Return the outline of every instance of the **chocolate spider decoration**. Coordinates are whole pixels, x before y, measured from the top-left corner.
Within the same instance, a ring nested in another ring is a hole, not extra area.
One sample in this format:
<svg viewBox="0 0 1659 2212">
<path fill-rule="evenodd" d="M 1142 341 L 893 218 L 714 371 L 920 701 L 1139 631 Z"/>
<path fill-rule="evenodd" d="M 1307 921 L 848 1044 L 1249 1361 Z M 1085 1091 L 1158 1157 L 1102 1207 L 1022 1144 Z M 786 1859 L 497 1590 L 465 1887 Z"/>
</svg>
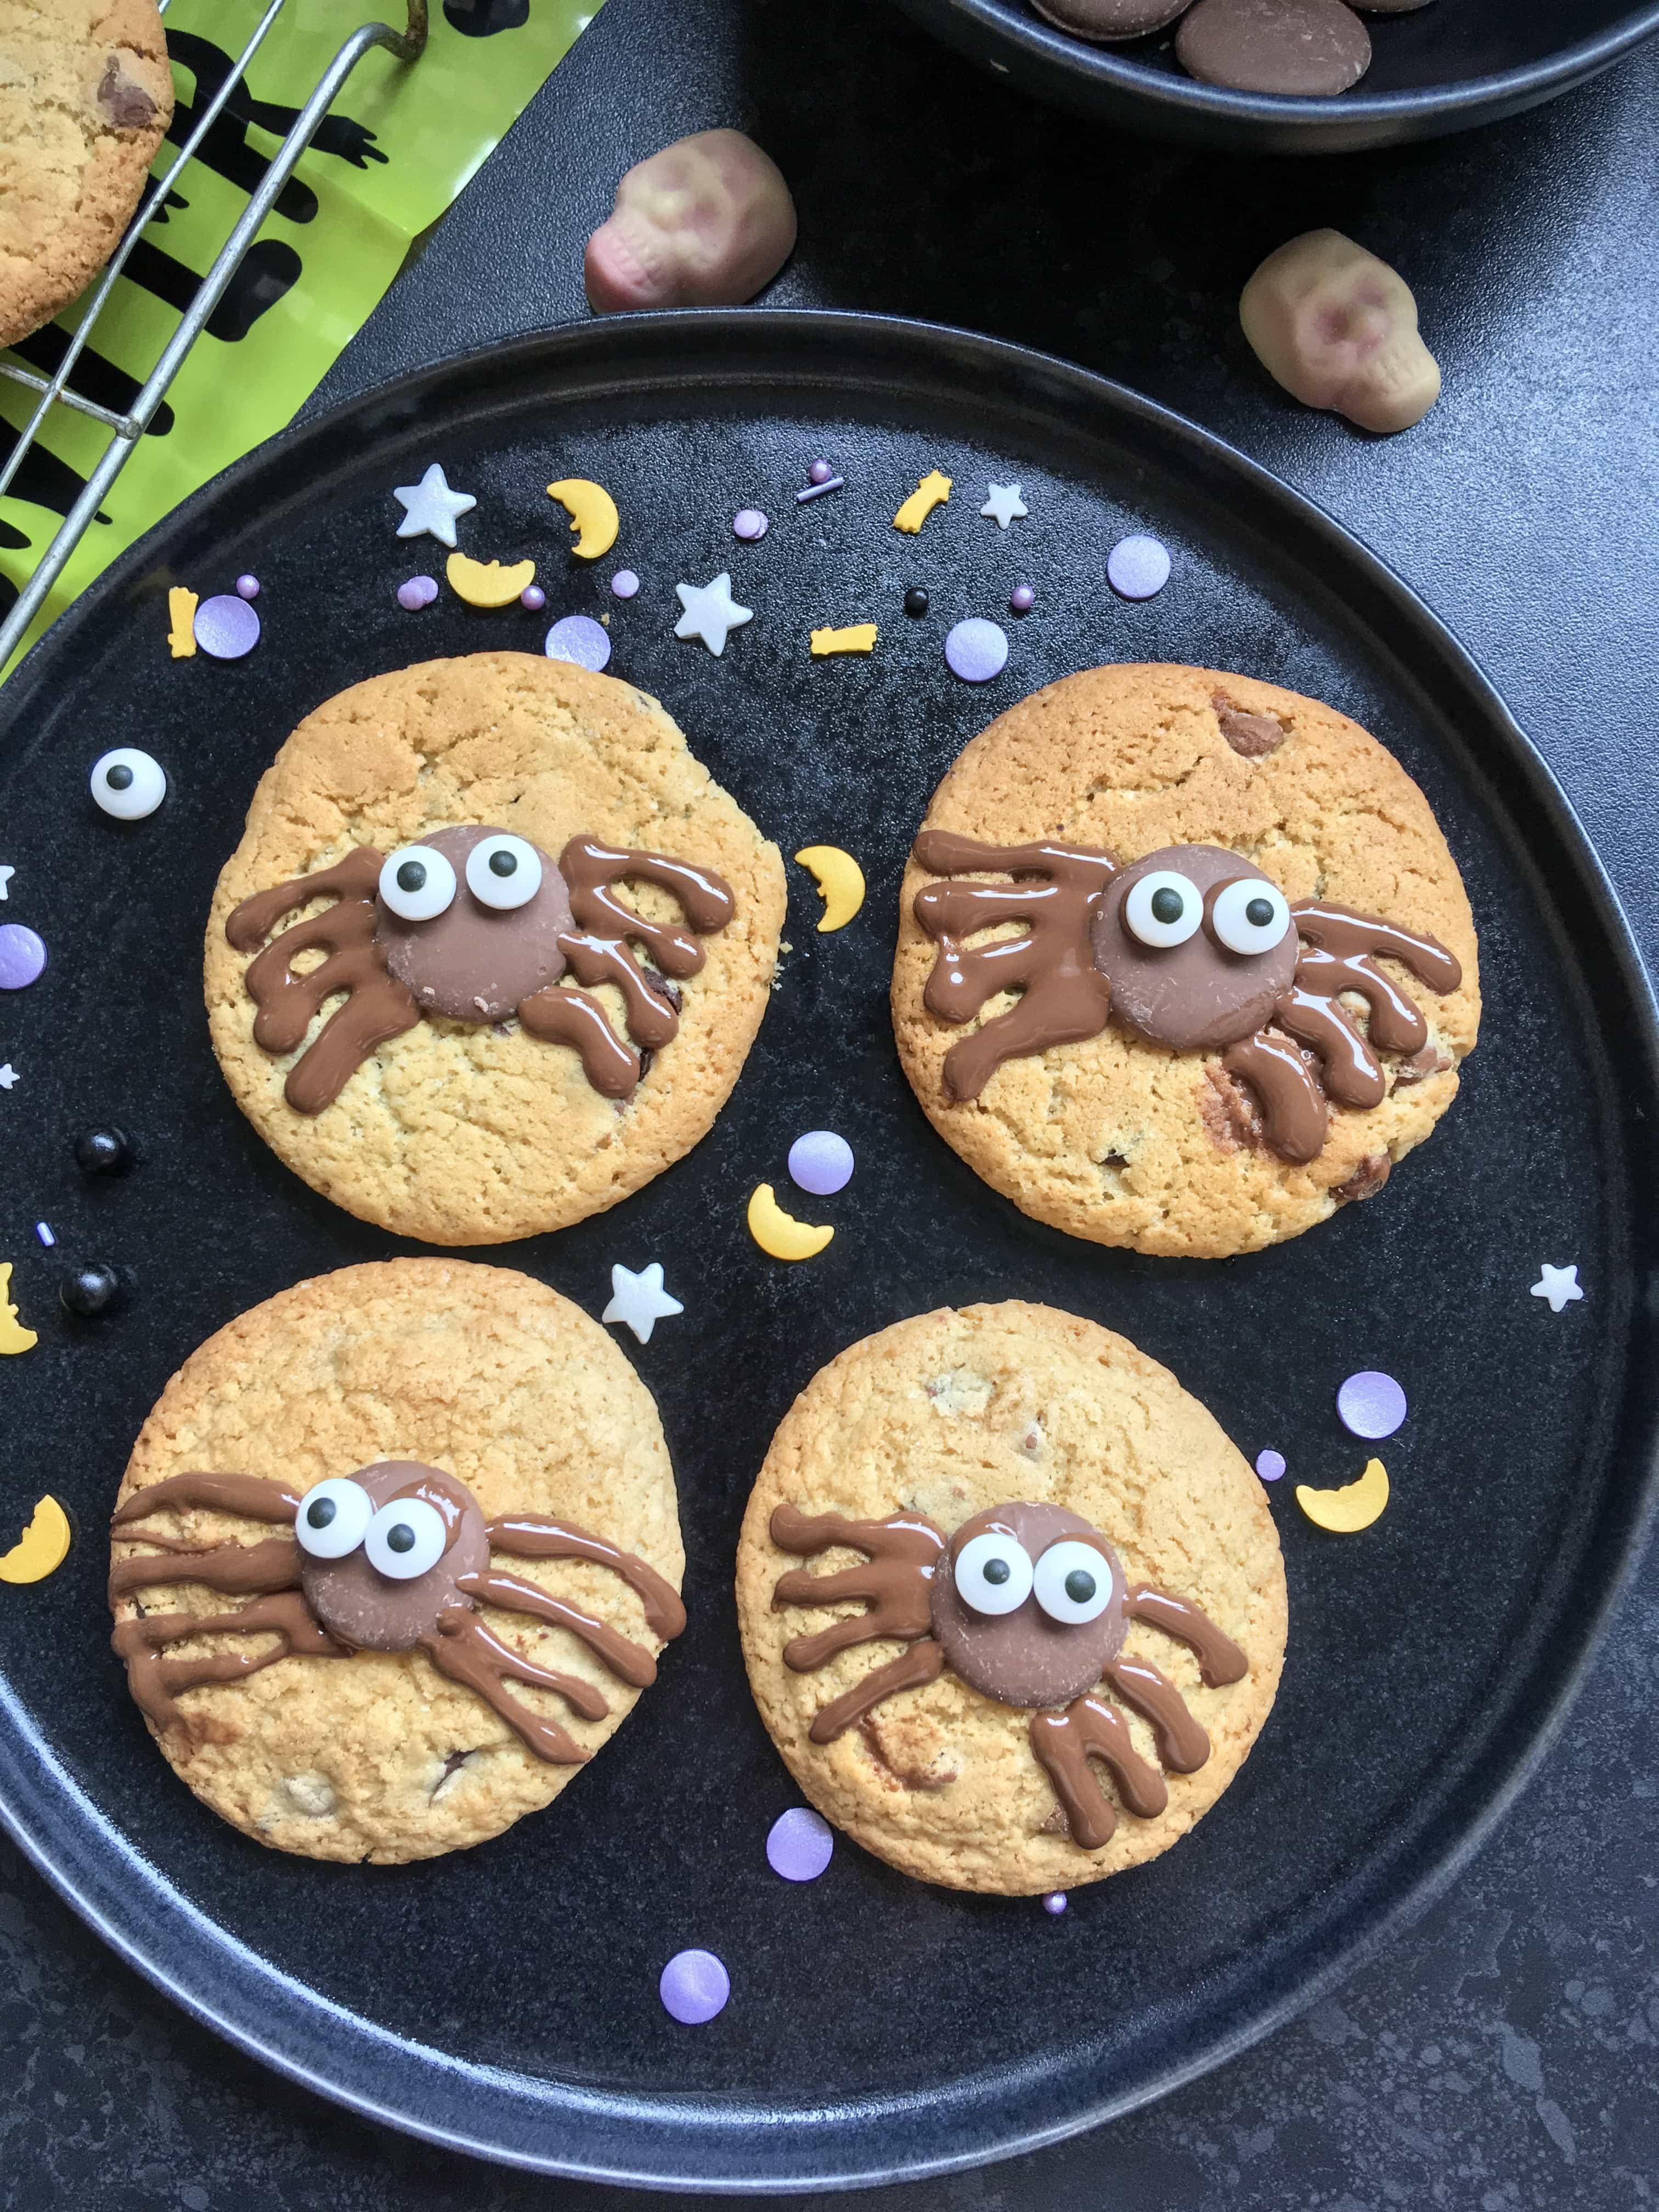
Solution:
<svg viewBox="0 0 1659 2212">
<path fill-rule="evenodd" d="M 1210 1741 L 1175 1686 L 1153 1663 L 1121 1652 L 1132 1620 L 1153 1626 L 1194 1650 L 1204 1682 L 1213 1688 L 1239 1680 L 1249 1672 L 1244 1653 L 1194 1604 L 1144 1584 L 1130 1586 L 1111 1544 L 1079 1515 L 1055 1505 L 1010 1501 L 973 1516 L 949 1540 L 925 1516 L 902 1513 L 879 1522 L 805 1515 L 787 1502 L 775 1509 L 769 1526 L 775 1544 L 801 1557 L 842 1547 L 864 1553 L 866 1564 L 822 1575 L 791 1569 L 775 1585 L 773 1609 L 864 1600 L 868 1610 L 790 1641 L 782 1657 L 795 1672 L 812 1671 L 842 1650 L 880 1638 L 903 1640 L 908 1648 L 820 1709 L 808 1729 L 811 1742 L 827 1745 L 898 1692 L 933 1682 L 947 1668 L 990 1699 L 1034 1711 L 1029 1730 L 1032 1752 L 1048 1774 L 1072 1838 L 1085 1850 L 1100 1849 L 1115 1833 L 1117 1813 L 1090 1771 L 1091 1758 L 1109 1769 L 1126 1810 L 1141 1820 L 1157 1817 L 1169 1802 L 1164 1777 L 1135 1751 L 1126 1720 L 1096 1693 L 1101 1685 L 1150 1723 L 1164 1768 L 1192 1773 L 1208 1760 Z"/>
<path fill-rule="evenodd" d="M 1326 1143 L 1329 1101 L 1361 1110 L 1377 1107 L 1390 1088 L 1377 1051 L 1406 1055 L 1394 1079 L 1407 1083 L 1439 1070 L 1422 1012 L 1376 963 L 1390 957 L 1442 996 L 1459 988 L 1462 965 L 1443 945 L 1383 920 L 1316 898 L 1291 905 L 1275 884 L 1237 854 L 1210 845 L 1170 846 L 1123 868 L 1105 851 L 1049 843 L 995 847 L 948 831 L 922 830 L 913 849 L 920 866 L 939 878 L 995 872 L 1012 882 L 933 881 L 916 892 L 913 912 L 939 951 L 923 1000 L 930 1012 L 949 1024 L 966 1024 L 999 992 L 1019 989 L 1018 1003 L 951 1046 L 944 1060 L 944 1086 L 955 1101 L 975 1099 L 1003 1061 L 1097 1036 L 1113 1017 L 1134 1036 L 1174 1051 L 1221 1051 L 1224 1073 L 1249 1087 L 1259 1104 L 1261 1140 L 1291 1164 L 1311 1162 Z M 1011 921 L 1024 925 L 1021 935 L 964 950 L 969 935 Z M 1344 993 L 1363 998 L 1368 1011 L 1364 1033 L 1340 1001 Z"/>
<path fill-rule="evenodd" d="M 111 1607 L 163 1585 L 189 1583 L 250 1601 L 220 1613 L 145 1613 L 118 1620 L 112 1640 L 136 1701 L 160 1734 L 191 1726 L 178 1699 L 191 1688 L 240 1680 L 290 1655 L 344 1659 L 357 1651 L 422 1650 L 439 1672 L 477 1693 L 538 1758 L 555 1765 L 581 1764 L 589 1755 L 565 1729 L 509 1694 L 508 1681 L 552 1690 L 580 1717 L 597 1722 L 610 1711 L 604 1695 L 585 1679 L 540 1667 L 492 1633 L 478 1611 L 484 1603 L 569 1630 L 617 1680 L 641 1689 L 656 1679 L 653 1655 L 602 1621 L 496 1567 L 494 1557 L 584 1559 L 611 1569 L 641 1598 L 647 1627 L 665 1643 L 682 1632 L 686 1614 L 673 1587 L 645 1561 L 568 1522 L 517 1514 L 487 1522 L 471 1491 L 453 1475 L 419 1462 L 394 1460 L 322 1481 L 301 1495 L 283 1484 L 232 1473 L 184 1472 L 141 1491 L 117 1509 L 111 1525 L 118 1540 L 155 1548 L 128 1552 L 111 1567 Z M 231 1513 L 292 1530 L 254 1543 L 195 1547 L 143 1525 L 164 1509 L 197 1507 Z M 185 1655 L 173 1647 L 198 1638 L 230 1635 L 275 1638 L 265 1650 Z"/>
<path fill-rule="evenodd" d="M 537 1037 L 574 1046 L 592 1087 L 610 1099 L 629 1098 L 659 1049 L 677 1035 L 680 1000 L 676 982 L 699 972 L 707 957 L 699 937 L 722 930 L 736 911 L 732 891 L 719 875 L 658 853 L 607 847 L 584 835 L 568 840 L 557 862 L 524 837 L 471 825 L 440 830 L 385 858 L 375 848 L 358 847 L 333 866 L 253 895 L 234 908 L 225 936 L 237 951 L 258 953 L 246 971 L 246 988 L 258 1006 L 254 1042 L 272 1054 L 294 1051 L 329 998 L 347 995 L 288 1073 L 283 1095 L 295 1111 L 315 1115 L 335 1101 L 353 1072 L 382 1043 L 413 1027 L 424 1012 L 477 1024 L 516 1018 Z M 659 885 L 677 898 L 690 929 L 647 921 L 615 896 L 613 886 L 630 878 Z M 621 991 L 630 1046 L 617 1036 L 599 1000 L 560 982 L 568 971 L 581 987 L 611 983 Z M 264 943 L 278 921 L 321 896 L 336 902 Z M 296 957 L 321 950 L 321 963 L 296 973 Z M 641 969 L 629 940 L 643 945 L 656 967 Z"/>
</svg>

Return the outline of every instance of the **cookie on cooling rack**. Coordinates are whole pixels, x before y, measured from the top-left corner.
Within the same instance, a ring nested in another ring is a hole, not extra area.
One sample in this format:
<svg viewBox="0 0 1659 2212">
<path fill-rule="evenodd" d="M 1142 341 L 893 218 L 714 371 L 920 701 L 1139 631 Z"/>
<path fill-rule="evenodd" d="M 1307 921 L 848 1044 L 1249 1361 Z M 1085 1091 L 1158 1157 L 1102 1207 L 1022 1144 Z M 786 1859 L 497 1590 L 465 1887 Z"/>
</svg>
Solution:
<svg viewBox="0 0 1659 2212">
<path fill-rule="evenodd" d="M 891 1000 L 901 1061 L 931 1121 L 975 1171 L 1028 1213 L 1079 1237 L 1158 1255 L 1224 1257 L 1298 1235 L 1349 1200 L 1372 1196 L 1450 1105 L 1480 1022 L 1475 933 L 1460 875 L 1423 793 L 1376 738 L 1331 707 L 1243 676 L 1153 664 L 1099 668 L 1051 684 L 1005 713 L 966 748 L 935 792 L 903 881 Z"/>
<path fill-rule="evenodd" d="M 173 116 L 173 93 L 161 18 L 150 0 L 0 0 L 0 346 L 10 344 L 52 318 L 82 290 L 110 257 L 138 206 L 150 166 Z"/>
<path fill-rule="evenodd" d="M 207 932 L 205 987 L 213 1045 L 239 1105 L 286 1164 L 345 1209 L 398 1233 L 448 1246 L 506 1241 L 562 1227 L 618 1202 L 686 1152 L 708 1130 L 735 1083 L 768 1001 L 787 898 L 780 853 L 695 759 L 666 711 L 629 684 L 539 655 L 494 653 L 420 665 L 362 682 L 324 703 L 289 738 L 256 791 L 243 840 L 222 874 Z"/>
<path fill-rule="evenodd" d="M 400 1863 L 483 1841 L 556 1797 L 621 1724 L 684 1620 L 678 1593 L 684 1566 L 672 1469 L 653 1402 L 615 1341 L 567 1299 L 518 1273 L 455 1261 L 423 1258 L 360 1266 L 301 1284 L 239 1317 L 198 1349 L 168 1384 L 136 1442 L 113 1516 L 110 1598 L 131 1689 L 168 1761 L 203 1802 L 259 1843 L 317 1859 Z"/>
<path fill-rule="evenodd" d="M 740 1627 L 751 1688 L 766 1725 L 799 1784 L 823 1815 L 904 1872 L 955 1887 L 1012 1894 L 1066 1890 L 1139 1863 L 1166 1850 L 1215 1804 L 1249 1751 L 1273 1705 L 1285 1650 L 1287 1601 L 1279 1541 L 1258 1481 L 1210 1414 L 1164 1369 L 1103 1328 L 1040 1305 L 1014 1302 L 924 1314 L 854 1344 L 807 1384 L 775 1435 L 745 1513 L 736 1572 Z"/>
</svg>

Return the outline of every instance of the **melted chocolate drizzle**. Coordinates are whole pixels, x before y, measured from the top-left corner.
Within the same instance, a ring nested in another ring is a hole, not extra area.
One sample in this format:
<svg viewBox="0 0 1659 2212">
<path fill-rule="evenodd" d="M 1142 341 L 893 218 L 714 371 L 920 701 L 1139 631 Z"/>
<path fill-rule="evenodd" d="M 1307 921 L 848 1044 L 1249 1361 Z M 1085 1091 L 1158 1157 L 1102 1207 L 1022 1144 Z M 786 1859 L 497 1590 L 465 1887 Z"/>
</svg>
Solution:
<svg viewBox="0 0 1659 2212">
<path fill-rule="evenodd" d="M 286 1486 L 263 1479 L 234 1473 L 185 1472 L 140 1490 L 115 1510 L 111 1527 L 118 1528 L 167 1509 L 204 1507 L 258 1521 L 290 1524 L 297 1518 L 301 1496 Z M 141 1540 L 160 1544 L 165 1540 L 147 1530 Z"/>
<path fill-rule="evenodd" d="M 937 1679 L 946 1666 L 943 1648 L 930 1638 L 918 1641 L 823 1707 L 815 1717 L 809 1729 L 810 1741 L 821 1746 L 830 1742 L 853 1725 L 864 1720 L 878 1705 L 902 1691 L 924 1686 Z"/>
<path fill-rule="evenodd" d="M 1085 1850 L 1098 1849 L 1109 1841 L 1117 1827 L 1115 1810 L 1090 1774 L 1090 1759 L 1097 1758 L 1111 1772 L 1127 1810 L 1139 1819 L 1155 1818 L 1168 1804 L 1168 1791 L 1161 1776 L 1134 1752 L 1127 1724 L 1121 1714 L 1088 1696 L 1075 1701 L 1062 1712 L 1034 1715 L 1029 1728 L 1032 1751 L 1048 1774 L 1074 1840 Z"/>
<path fill-rule="evenodd" d="M 179 1695 L 198 1686 L 240 1680 L 290 1655 L 343 1659 L 350 1654 L 330 1638 L 312 1616 L 299 1589 L 295 1589 L 258 1595 L 240 1608 L 214 1616 L 182 1613 L 143 1616 L 116 1622 L 112 1646 L 126 1667 L 129 1686 L 136 1703 L 161 1734 L 175 1725 L 189 1730 L 189 1718 L 175 1703 Z M 266 1652 L 167 1656 L 167 1645 L 207 1635 L 274 1633 L 280 1641 Z"/>
<path fill-rule="evenodd" d="M 583 1764 L 590 1755 L 557 1722 L 535 1713 L 508 1693 L 504 1685 L 510 1680 L 556 1691 L 582 1718 L 597 1722 L 610 1710 L 602 1694 L 580 1678 L 540 1667 L 496 1638 L 471 1608 L 454 1607 L 445 1610 L 434 1629 L 421 1638 L 420 1646 L 439 1672 L 476 1692 L 538 1756 L 550 1764 Z"/>
<path fill-rule="evenodd" d="M 507 1516 L 488 1523 L 491 1550 L 521 1558 L 584 1559 L 605 1566 L 618 1575 L 641 1599 L 647 1628 L 663 1641 L 672 1641 L 684 1631 L 686 1617 L 684 1604 L 670 1583 L 644 1560 L 570 1523 L 527 1516 Z"/>
<path fill-rule="evenodd" d="M 919 1516 L 897 1515 L 880 1522 L 848 1519 L 834 1513 L 809 1517 L 787 1502 L 775 1508 L 769 1525 L 772 1540 L 781 1549 L 805 1556 L 837 1547 L 865 1552 L 866 1564 L 821 1576 L 792 1569 L 777 1580 L 772 1601 L 775 1611 L 791 1605 L 826 1605 L 853 1598 L 867 1602 L 868 1611 L 837 1620 L 821 1631 L 793 1638 L 784 1649 L 784 1662 L 796 1672 L 813 1671 L 836 1652 L 861 1643 L 888 1638 L 909 1641 L 927 1637 L 932 1626 L 931 1583 L 933 1573 L 945 1548 L 945 1538 L 932 1522 Z M 840 1726 L 862 1716 L 855 1711 Z"/>
<path fill-rule="evenodd" d="M 568 1629 L 592 1650 L 613 1675 L 635 1687 L 645 1688 L 656 1680 L 657 1667 L 653 1655 L 602 1621 L 514 1577 L 492 1571 L 459 1577 L 457 1587 L 472 1598 Z"/>
<path fill-rule="evenodd" d="M 1144 1584 L 1129 1590 L 1127 1603 L 1131 1618 L 1139 1620 L 1188 1645 L 1197 1658 L 1202 1681 L 1211 1688 L 1224 1686 L 1243 1679 L 1249 1669 L 1244 1652 L 1195 1605 Z"/>
</svg>

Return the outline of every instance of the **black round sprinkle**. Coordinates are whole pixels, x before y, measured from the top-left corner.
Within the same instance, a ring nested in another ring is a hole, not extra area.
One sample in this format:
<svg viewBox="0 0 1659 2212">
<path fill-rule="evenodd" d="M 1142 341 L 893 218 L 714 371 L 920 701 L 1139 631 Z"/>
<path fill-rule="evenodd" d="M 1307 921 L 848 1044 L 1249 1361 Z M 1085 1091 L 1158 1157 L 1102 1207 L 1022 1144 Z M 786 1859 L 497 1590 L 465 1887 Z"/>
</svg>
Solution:
<svg viewBox="0 0 1659 2212">
<path fill-rule="evenodd" d="M 1006 1560 L 1000 1558 L 993 1558 L 986 1563 L 982 1571 L 984 1581 L 994 1586 L 1000 1586 L 1008 1582 L 1011 1575 L 1010 1565 Z"/>
<path fill-rule="evenodd" d="M 88 1318 L 107 1311 L 120 1299 L 120 1284 L 113 1268 L 105 1264 L 93 1263 L 75 1270 L 65 1278 L 60 1287 L 60 1301 L 69 1312 Z"/>
<path fill-rule="evenodd" d="M 508 849 L 499 848 L 489 855 L 488 865 L 490 872 L 501 878 L 508 878 L 515 872 L 519 865 L 516 855 Z"/>
<path fill-rule="evenodd" d="M 106 771 L 106 787 L 112 791 L 125 791 L 131 787 L 134 780 L 132 769 L 125 763 L 117 763 Z"/>
<path fill-rule="evenodd" d="M 1165 925 L 1171 925 L 1181 919 L 1185 908 L 1185 901 L 1182 894 L 1173 888 L 1166 885 L 1155 891 L 1151 902 L 1152 915 L 1157 921 Z"/>
<path fill-rule="evenodd" d="M 1246 918 L 1252 926 L 1264 928 L 1273 921 L 1274 910 L 1272 902 L 1264 896 L 1249 900 L 1245 909 Z"/>
<path fill-rule="evenodd" d="M 401 864 L 397 873 L 397 881 L 401 890 L 412 894 L 419 891 L 425 884 L 427 873 L 424 865 L 417 861 L 410 860 Z"/>
<path fill-rule="evenodd" d="M 415 1547 L 416 1532 L 408 1523 L 397 1523 L 387 1532 L 386 1543 L 388 1549 L 400 1554 L 408 1553 Z"/>
<path fill-rule="evenodd" d="M 1091 1601 L 1096 1594 L 1097 1585 L 1095 1577 L 1087 1571 L 1079 1568 L 1073 1570 L 1066 1577 L 1064 1586 L 1066 1595 L 1075 1603 L 1081 1605 Z"/>
<path fill-rule="evenodd" d="M 79 1133 L 74 1141 L 74 1153 L 78 1166 L 88 1175 L 108 1175 L 122 1173 L 131 1164 L 131 1147 L 126 1134 L 117 1127 L 94 1127 Z"/>
<path fill-rule="evenodd" d="M 930 603 L 928 592 L 921 587 L 911 587 L 904 593 L 903 605 L 905 612 L 910 617 L 919 618 L 926 616 L 929 611 Z"/>
<path fill-rule="evenodd" d="M 337 1503 L 333 1498 L 324 1498 L 314 1500 L 307 1509 L 306 1518 L 308 1525 L 315 1529 L 320 1530 L 327 1528 L 337 1518 Z"/>
</svg>

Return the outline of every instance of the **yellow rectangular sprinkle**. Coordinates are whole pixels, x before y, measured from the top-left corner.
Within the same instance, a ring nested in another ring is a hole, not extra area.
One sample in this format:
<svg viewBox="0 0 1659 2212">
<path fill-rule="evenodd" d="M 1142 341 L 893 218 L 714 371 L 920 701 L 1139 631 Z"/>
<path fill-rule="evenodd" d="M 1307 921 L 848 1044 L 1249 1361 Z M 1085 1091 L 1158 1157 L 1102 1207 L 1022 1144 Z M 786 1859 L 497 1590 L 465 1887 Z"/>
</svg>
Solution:
<svg viewBox="0 0 1659 2212">
<path fill-rule="evenodd" d="M 185 587 L 176 586 L 169 588 L 168 599 L 170 627 L 168 642 L 173 659 L 193 657 L 198 650 L 193 629 L 193 619 L 198 603 L 198 595 Z"/>
<path fill-rule="evenodd" d="M 811 651 L 813 657 L 827 657 L 836 654 L 852 653 L 870 653 L 878 635 L 876 623 L 865 623 L 841 628 L 822 628 L 814 629 L 811 635 Z"/>
</svg>

